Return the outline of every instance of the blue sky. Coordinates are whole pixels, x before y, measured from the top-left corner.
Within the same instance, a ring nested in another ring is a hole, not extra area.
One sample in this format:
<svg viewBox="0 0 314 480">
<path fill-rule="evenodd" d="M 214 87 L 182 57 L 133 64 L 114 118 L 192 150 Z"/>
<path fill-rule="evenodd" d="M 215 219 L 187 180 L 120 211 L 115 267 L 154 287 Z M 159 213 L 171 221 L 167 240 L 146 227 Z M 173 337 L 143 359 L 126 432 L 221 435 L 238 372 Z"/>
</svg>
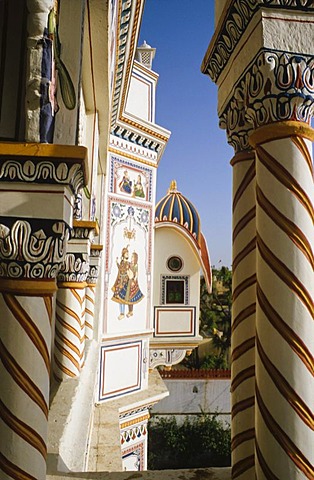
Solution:
<svg viewBox="0 0 314 480">
<path fill-rule="evenodd" d="M 158 169 L 157 200 L 165 195 L 172 179 L 177 180 L 178 188 L 197 208 L 200 214 L 202 230 L 207 240 L 212 266 L 231 265 L 231 221 L 232 171 L 229 162 L 233 155 L 233 149 L 227 144 L 225 132 L 219 128 L 217 112 L 217 88 L 208 77 L 200 73 L 200 66 L 214 30 L 214 0 L 146 0 L 139 41 L 140 45 L 145 41 L 157 50 L 152 69 L 159 74 L 156 103 L 156 123 L 170 130 L 172 134 Z"/>
</svg>

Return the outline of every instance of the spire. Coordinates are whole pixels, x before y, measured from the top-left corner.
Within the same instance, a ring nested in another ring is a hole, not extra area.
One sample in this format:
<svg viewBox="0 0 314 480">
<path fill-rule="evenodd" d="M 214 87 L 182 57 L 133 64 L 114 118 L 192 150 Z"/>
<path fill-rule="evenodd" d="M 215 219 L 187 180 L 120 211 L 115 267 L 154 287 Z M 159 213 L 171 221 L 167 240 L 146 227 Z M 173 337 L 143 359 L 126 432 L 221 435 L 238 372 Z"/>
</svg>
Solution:
<svg viewBox="0 0 314 480">
<path fill-rule="evenodd" d="M 136 53 L 135 57 L 137 61 L 138 61 L 146 67 L 150 69 L 152 69 L 152 62 L 155 56 L 156 50 L 156 49 L 147 44 L 145 40 L 144 40 L 143 44 L 136 49 Z"/>
<path fill-rule="evenodd" d="M 173 193 L 177 192 L 177 184 L 176 180 L 172 180 L 170 184 L 170 186 L 168 192 L 169 193 Z"/>
</svg>

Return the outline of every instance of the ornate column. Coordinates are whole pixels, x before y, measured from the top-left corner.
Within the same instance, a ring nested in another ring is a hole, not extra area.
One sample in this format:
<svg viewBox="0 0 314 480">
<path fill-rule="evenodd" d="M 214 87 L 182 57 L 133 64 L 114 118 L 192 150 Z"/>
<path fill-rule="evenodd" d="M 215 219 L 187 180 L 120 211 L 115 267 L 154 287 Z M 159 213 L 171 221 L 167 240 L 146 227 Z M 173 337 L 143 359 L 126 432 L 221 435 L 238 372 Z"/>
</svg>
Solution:
<svg viewBox="0 0 314 480">
<path fill-rule="evenodd" d="M 1 432 L 0 439 L 0 468 L 7 478 L 44 479 L 46 474 L 46 448 L 51 356 L 53 296 L 56 290 L 56 275 L 65 255 L 72 210 L 72 191 L 83 182 L 82 162 L 86 153 L 84 148 L 26 144 L 0 144 L 0 341 L 0 376 L 1 380 L 0 401 Z"/>
<path fill-rule="evenodd" d="M 56 304 L 56 319 L 55 336 L 54 359 L 54 375 L 59 380 L 66 378 L 78 376 L 84 363 L 85 343 L 85 295 L 89 270 L 90 245 L 94 232 L 97 228 L 96 222 L 74 221 L 74 226 L 69 243 L 67 255 L 58 275 L 58 290 Z"/>
<path fill-rule="evenodd" d="M 103 246 L 99 245 L 92 244 L 91 247 L 89 262 L 89 273 L 87 277 L 86 295 L 85 316 L 85 339 L 92 339 L 93 337 L 94 324 L 95 302 L 95 293 L 96 285 L 99 273 L 100 259 Z"/>
<path fill-rule="evenodd" d="M 313 462 L 313 370 L 313 265 L 313 174 L 310 142 L 314 138 L 310 123 L 314 110 L 314 61 L 312 45 L 313 41 L 314 6 L 311 0 L 230 0 L 221 14 L 219 25 L 203 61 L 202 71 L 208 74 L 219 86 L 218 100 L 220 116 L 237 114 L 231 110 L 234 102 L 240 102 L 243 107 L 245 123 L 251 125 L 250 144 L 255 149 L 256 193 L 256 302 L 255 368 L 244 356 L 239 374 L 241 379 L 251 374 L 255 375 L 255 467 L 250 478 L 265 479 L 309 479 L 314 477 Z M 234 303 L 238 302 L 237 287 L 239 264 L 246 250 L 234 254 Z M 240 463 L 233 456 L 232 478 L 244 478 Z M 243 422 L 250 422 L 250 414 L 245 412 Z M 237 316 L 234 305 L 233 332 Z M 238 362 L 233 349 L 233 363 Z M 233 415 L 233 431 L 237 426 Z M 239 237 L 237 225 L 233 230 Z M 236 408 L 233 395 L 233 413 Z M 233 438 L 233 448 L 237 447 Z"/>
<path fill-rule="evenodd" d="M 250 480 L 254 477 L 255 425 L 255 325 L 256 303 L 256 239 L 255 176 L 255 154 L 248 142 L 248 137 L 251 127 L 244 118 L 244 106 L 242 101 L 233 99 L 229 107 L 220 119 L 220 126 L 227 130 L 228 142 L 235 149 L 235 154 L 231 161 L 233 169 L 233 236 L 232 249 L 233 293 L 232 316 L 231 357 L 232 437 L 232 477 Z"/>
<path fill-rule="evenodd" d="M 314 339 L 313 316 L 314 277 L 313 234 L 314 209 L 312 153 L 311 143 L 314 139 L 314 131 L 309 125 L 313 111 L 314 89 L 314 58 L 278 52 L 262 52 L 248 73 L 247 81 L 260 73 L 262 79 L 258 90 L 247 89 L 247 113 L 256 129 L 249 138 L 256 151 L 256 171 L 257 263 L 256 377 L 256 473 L 258 479 L 264 479 L 271 472 L 278 478 L 314 478 L 313 426 L 313 355 Z"/>
</svg>

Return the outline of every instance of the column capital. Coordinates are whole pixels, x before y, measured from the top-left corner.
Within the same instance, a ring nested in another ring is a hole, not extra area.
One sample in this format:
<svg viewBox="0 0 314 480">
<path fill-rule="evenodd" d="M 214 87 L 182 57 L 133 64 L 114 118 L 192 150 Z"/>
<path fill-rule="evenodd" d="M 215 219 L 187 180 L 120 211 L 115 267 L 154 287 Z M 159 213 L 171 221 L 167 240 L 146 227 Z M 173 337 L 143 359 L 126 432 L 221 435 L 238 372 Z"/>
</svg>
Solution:
<svg viewBox="0 0 314 480">
<path fill-rule="evenodd" d="M 252 149 L 249 142 L 249 137 L 253 130 L 252 125 L 248 123 L 245 117 L 245 110 L 243 101 L 239 100 L 234 97 L 230 102 L 228 106 L 225 110 L 221 115 L 219 119 L 219 125 L 221 128 L 226 130 L 228 143 L 234 148 L 235 153 L 243 152 L 244 151 L 248 151 Z"/>
<path fill-rule="evenodd" d="M 19 219 L 7 217 L 1 217 L 0 232 L 0 277 L 15 279 L 30 279 L 35 280 L 52 279 L 56 278 L 59 267 L 64 259 L 67 241 L 70 234 L 69 228 L 65 222 L 53 220 L 31 219 Z"/>
<path fill-rule="evenodd" d="M 81 146 L 59 145 L 48 144 L 0 142 L 0 182 L 22 182 L 28 184 L 48 184 L 69 185 L 74 194 L 78 192 L 87 182 L 87 149 Z"/>
</svg>

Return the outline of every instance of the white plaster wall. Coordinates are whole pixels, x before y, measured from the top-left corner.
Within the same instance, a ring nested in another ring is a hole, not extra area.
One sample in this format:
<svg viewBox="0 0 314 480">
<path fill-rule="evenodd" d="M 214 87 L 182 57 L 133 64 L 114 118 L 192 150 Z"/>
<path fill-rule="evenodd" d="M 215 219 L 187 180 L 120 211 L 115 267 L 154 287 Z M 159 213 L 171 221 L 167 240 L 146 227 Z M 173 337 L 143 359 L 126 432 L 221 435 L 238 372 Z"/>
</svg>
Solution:
<svg viewBox="0 0 314 480">
<path fill-rule="evenodd" d="M 154 305 L 161 305 L 161 279 L 162 275 L 189 275 L 189 304 L 196 306 L 196 318 L 199 318 L 199 298 L 200 294 L 199 289 L 200 269 L 199 262 L 188 241 L 175 227 L 163 227 L 155 229 L 154 270 L 154 277 L 153 300 Z M 183 268 L 178 272 L 173 272 L 168 269 L 166 265 L 168 258 L 172 256 L 178 256 L 182 258 L 183 262 Z"/>
<path fill-rule="evenodd" d="M 169 391 L 169 396 L 165 398 L 153 407 L 152 414 L 159 415 L 174 415 L 182 421 L 186 415 L 200 414 L 202 410 L 208 413 L 220 413 L 219 418 L 226 422 L 231 423 L 230 379 L 198 379 L 176 380 L 171 380 L 163 379 Z"/>
<path fill-rule="evenodd" d="M 129 93 L 126 106 L 126 112 L 127 112 L 143 120 L 147 121 L 151 121 L 151 84 L 142 78 L 136 77 L 132 75 L 129 89 Z"/>
</svg>

